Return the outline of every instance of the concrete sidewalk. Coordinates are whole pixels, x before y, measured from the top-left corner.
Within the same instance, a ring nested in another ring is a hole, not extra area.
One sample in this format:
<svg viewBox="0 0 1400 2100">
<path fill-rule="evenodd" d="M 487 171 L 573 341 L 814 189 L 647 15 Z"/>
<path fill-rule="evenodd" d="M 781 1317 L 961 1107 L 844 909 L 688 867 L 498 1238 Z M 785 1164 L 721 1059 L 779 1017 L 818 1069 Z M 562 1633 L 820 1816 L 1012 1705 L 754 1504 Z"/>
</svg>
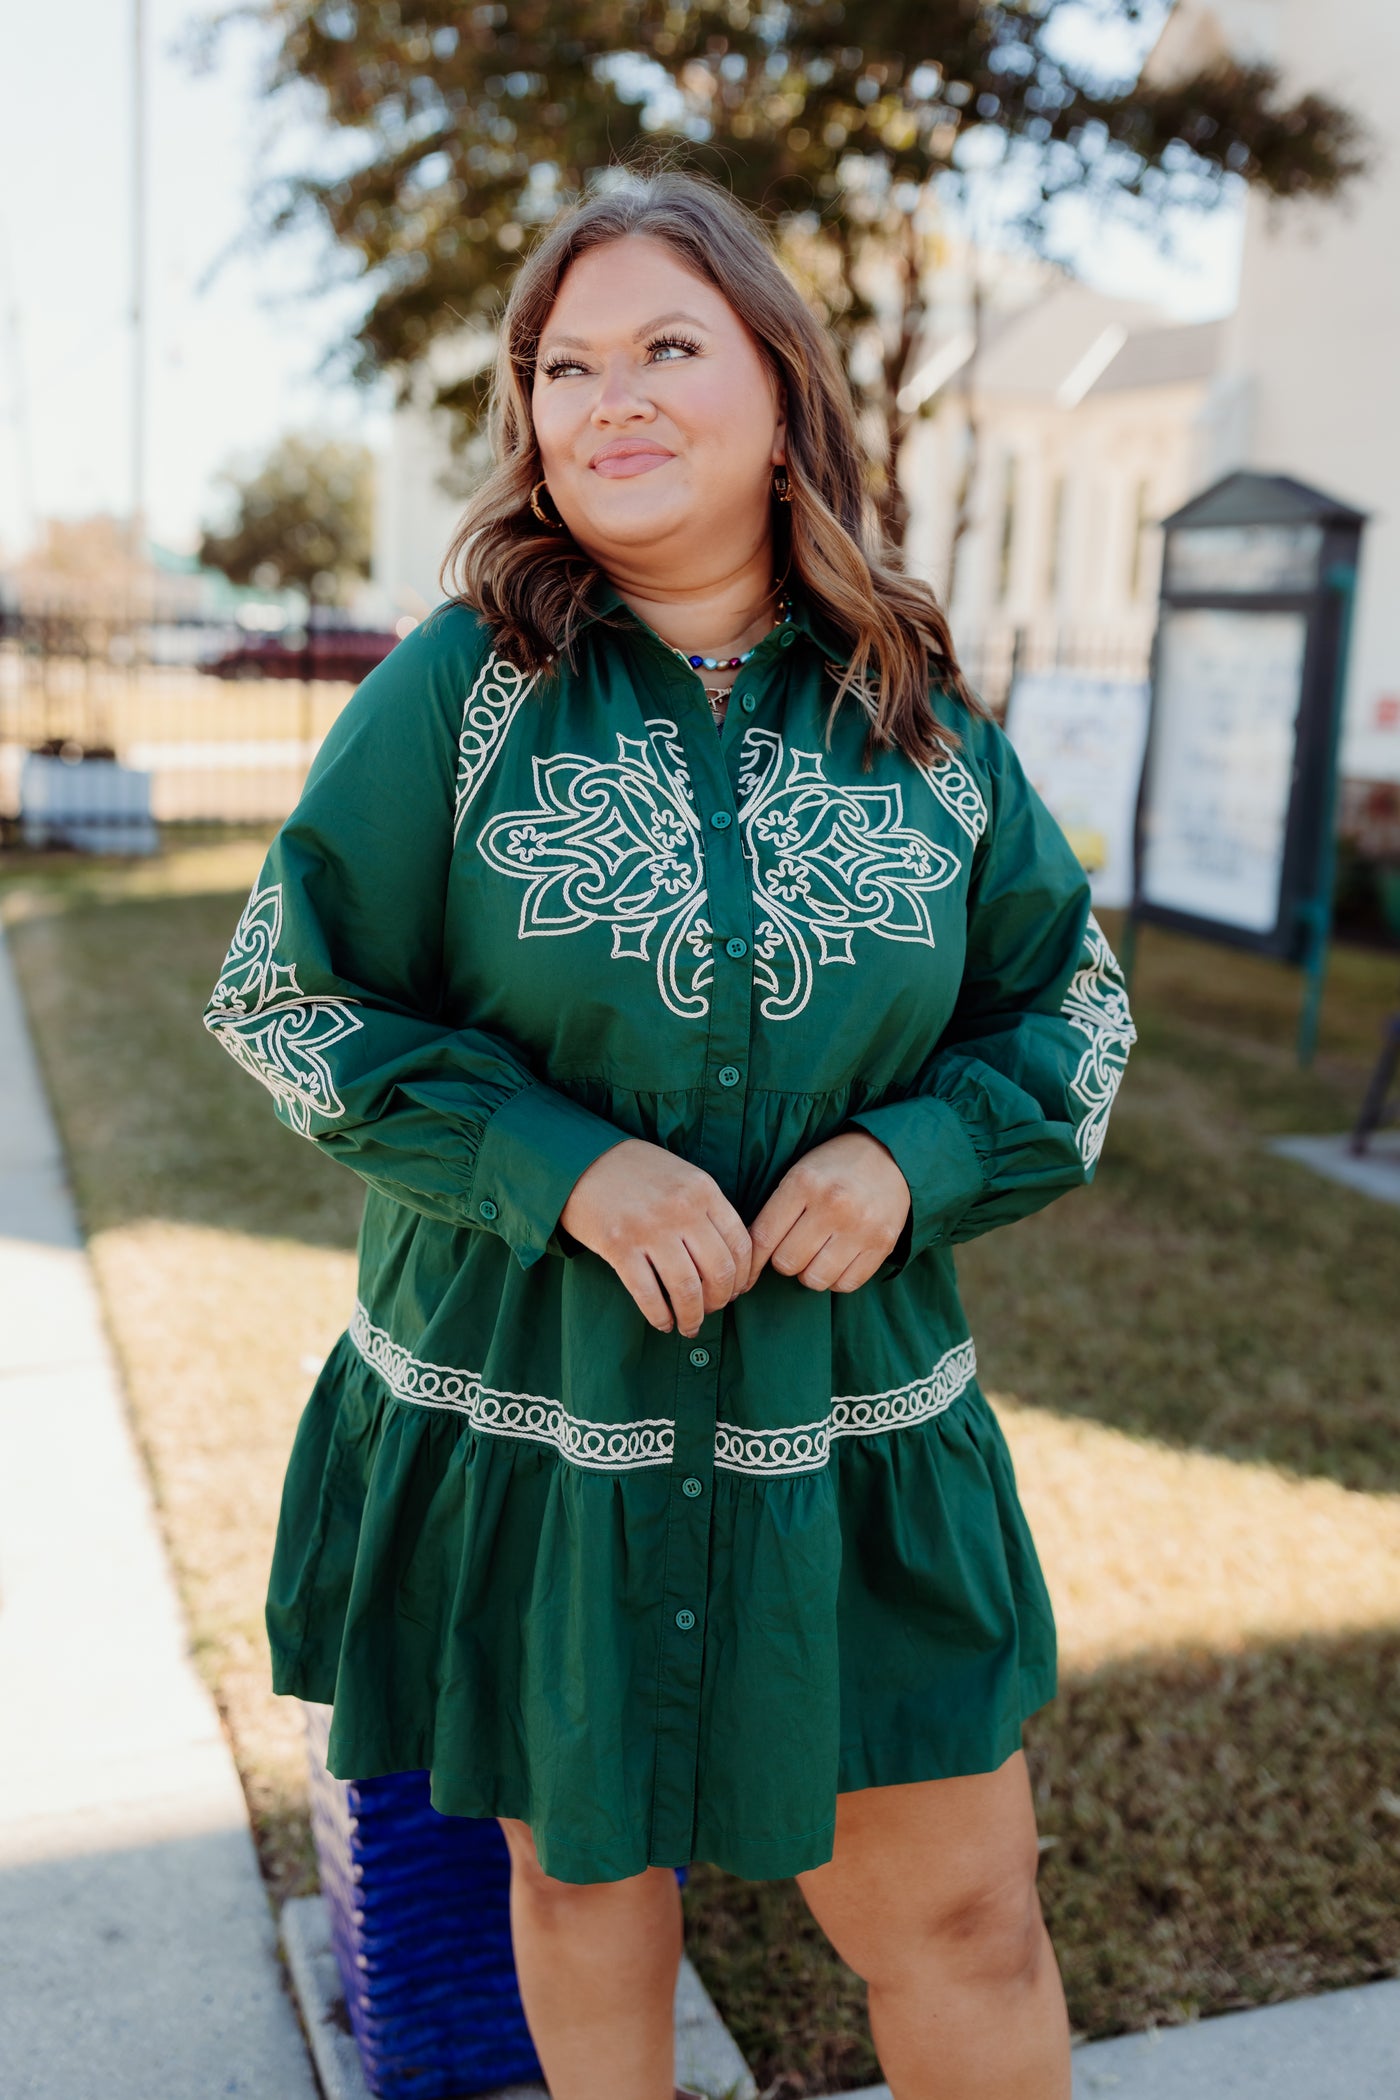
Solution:
<svg viewBox="0 0 1400 2100">
<path fill-rule="evenodd" d="M 278 1959 L 276 1925 L 256 1861 L 242 1788 L 212 1700 L 189 1659 L 184 1625 L 109 1351 L 58 1148 L 0 933 L 0 2094 L 10 2100 L 316 2100 L 316 2079 Z"/>
<path fill-rule="evenodd" d="M 1400 2093 L 1400 1981 L 1387 1981 L 1269 2007 L 1084 2045 L 1074 2050 L 1073 2100 L 1396 2100 Z M 889 2087 L 881 2085 L 842 2095 L 842 2100 L 892 2100 Z"/>
</svg>

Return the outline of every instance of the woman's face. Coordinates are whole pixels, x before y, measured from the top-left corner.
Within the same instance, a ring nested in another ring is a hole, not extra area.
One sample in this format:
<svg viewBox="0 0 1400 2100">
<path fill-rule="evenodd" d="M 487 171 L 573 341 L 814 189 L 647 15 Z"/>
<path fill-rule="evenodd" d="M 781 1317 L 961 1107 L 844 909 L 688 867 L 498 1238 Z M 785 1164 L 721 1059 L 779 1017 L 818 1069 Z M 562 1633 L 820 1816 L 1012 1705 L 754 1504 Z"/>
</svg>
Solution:
<svg viewBox="0 0 1400 2100">
<path fill-rule="evenodd" d="M 541 335 L 532 398 L 536 435 L 549 492 L 576 541 L 605 569 L 654 573 L 680 563 L 724 564 L 748 556 L 769 531 L 772 466 L 784 457 L 784 427 L 777 390 L 750 331 L 716 288 L 690 272 L 667 242 L 646 236 L 630 236 L 585 252 L 568 267 Z"/>
</svg>

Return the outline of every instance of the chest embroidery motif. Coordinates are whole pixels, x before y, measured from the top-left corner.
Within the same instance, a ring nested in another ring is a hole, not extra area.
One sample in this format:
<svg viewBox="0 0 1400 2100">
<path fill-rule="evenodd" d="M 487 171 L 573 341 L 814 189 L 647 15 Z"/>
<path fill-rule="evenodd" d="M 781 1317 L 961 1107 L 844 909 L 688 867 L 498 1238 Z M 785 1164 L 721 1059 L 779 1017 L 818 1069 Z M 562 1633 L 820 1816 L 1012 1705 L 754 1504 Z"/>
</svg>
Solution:
<svg viewBox="0 0 1400 2100">
<path fill-rule="evenodd" d="M 617 737 L 618 758 L 608 763 L 575 753 L 534 758 L 535 808 L 496 816 L 479 834 L 478 849 L 491 867 L 526 884 L 519 927 L 521 937 L 570 935 L 600 921 L 612 929 L 612 958 L 653 961 L 663 1003 L 680 1018 L 701 1018 L 709 1011 L 706 993 L 712 970 L 699 821 L 678 733 L 669 721 L 654 720 L 648 738 Z"/>
<path fill-rule="evenodd" d="M 309 1137 L 311 1111 L 329 1120 L 345 1114 L 324 1053 L 340 1040 L 364 1027 L 351 1000 L 303 994 L 294 967 L 275 960 L 283 915 L 281 884 L 253 892 L 240 918 L 205 1017 L 205 1025 L 226 1050 L 271 1092 L 295 1130 Z"/>
<path fill-rule="evenodd" d="M 935 945 L 929 896 L 954 882 L 962 866 L 956 855 L 904 824 L 902 794 L 898 785 L 845 787 L 825 779 L 823 754 L 785 750 L 782 739 L 772 731 L 749 729 L 743 740 L 739 793 L 741 832 L 754 887 L 756 976 L 765 993 L 759 1010 L 769 1019 L 787 1019 L 802 1011 L 810 999 L 815 965 L 854 963 L 856 935 L 872 934 L 888 940 Z"/>
<path fill-rule="evenodd" d="M 526 884 L 519 926 L 521 938 L 568 935 L 600 921 L 612 929 L 612 958 L 653 961 L 661 1000 L 679 1018 L 704 1018 L 712 970 L 700 822 L 676 724 L 661 718 L 647 721 L 648 738 L 617 737 L 618 758 L 604 763 L 576 753 L 534 759 L 535 807 L 493 817 L 478 836 L 478 849 L 491 867 Z M 755 961 L 764 1017 L 785 1020 L 803 1011 L 810 998 L 817 966 L 854 962 L 858 934 L 934 946 L 929 896 L 954 882 L 962 866 L 956 855 L 905 824 L 899 786 L 844 787 L 825 779 L 823 754 L 786 750 L 776 733 L 751 728 L 744 737 L 739 786 L 740 833 L 755 895 Z"/>
</svg>

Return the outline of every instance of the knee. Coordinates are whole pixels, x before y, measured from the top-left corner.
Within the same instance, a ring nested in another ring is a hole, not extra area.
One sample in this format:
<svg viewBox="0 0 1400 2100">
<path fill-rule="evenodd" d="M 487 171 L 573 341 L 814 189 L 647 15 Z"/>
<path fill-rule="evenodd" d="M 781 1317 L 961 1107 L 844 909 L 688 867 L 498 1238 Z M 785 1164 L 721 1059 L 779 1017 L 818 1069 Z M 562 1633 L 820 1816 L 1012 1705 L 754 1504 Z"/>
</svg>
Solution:
<svg viewBox="0 0 1400 2100">
<path fill-rule="evenodd" d="M 921 1922 L 920 1940 L 931 1950 L 941 1972 L 959 1981 L 1014 1987 L 1034 1983 L 1045 1953 L 1046 1937 L 1033 1873 L 1011 1872 L 959 1892 L 941 1902 L 931 1902 Z"/>
<path fill-rule="evenodd" d="M 1009 1869 L 950 1890 L 932 1885 L 915 1898 L 881 1910 L 879 1930 L 858 1931 L 837 1949 L 875 1993 L 927 1987 L 931 1974 L 947 1985 L 1029 1986 L 1037 1979 L 1047 1944 L 1033 1871 Z"/>
</svg>

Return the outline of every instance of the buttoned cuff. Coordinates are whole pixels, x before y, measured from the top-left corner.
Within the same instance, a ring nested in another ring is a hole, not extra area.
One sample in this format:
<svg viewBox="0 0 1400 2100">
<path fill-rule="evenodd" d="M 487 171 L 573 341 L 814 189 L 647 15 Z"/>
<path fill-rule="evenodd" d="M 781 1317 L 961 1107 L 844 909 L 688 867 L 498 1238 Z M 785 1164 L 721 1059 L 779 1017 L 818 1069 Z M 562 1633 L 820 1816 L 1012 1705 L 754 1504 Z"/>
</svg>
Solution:
<svg viewBox="0 0 1400 2100">
<path fill-rule="evenodd" d="M 987 1179 L 981 1160 L 959 1115 L 945 1102 L 931 1096 L 915 1096 L 856 1113 L 847 1120 L 883 1143 L 898 1165 L 910 1189 L 911 1207 L 907 1228 L 907 1258 L 947 1241 L 958 1220 L 985 1188 Z M 895 1274 L 902 1265 L 899 1245 L 879 1274 Z"/>
<path fill-rule="evenodd" d="M 548 1249 L 562 1211 L 577 1180 L 598 1156 L 625 1139 L 628 1134 L 551 1087 L 536 1083 L 521 1089 L 496 1110 L 486 1125 L 477 1153 L 468 1205 L 472 1221 L 500 1234 L 524 1268 L 528 1268 Z"/>
</svg>

